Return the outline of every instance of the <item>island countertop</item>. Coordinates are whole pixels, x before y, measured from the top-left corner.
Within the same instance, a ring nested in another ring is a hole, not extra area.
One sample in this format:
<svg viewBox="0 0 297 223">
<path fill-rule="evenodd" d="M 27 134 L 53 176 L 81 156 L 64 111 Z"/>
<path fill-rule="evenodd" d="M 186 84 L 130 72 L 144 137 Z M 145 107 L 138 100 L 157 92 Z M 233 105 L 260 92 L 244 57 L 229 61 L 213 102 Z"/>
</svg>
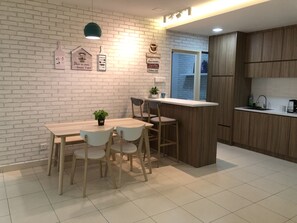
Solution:
<svg viewBox="0 0 297 223">
<path fill-rule="evenodd" d="M 190 100 L 181 99 L 173 98 L 158 98 L 154 99 L 152 98 L 148 98 L 145 100 L 150 100 L 159 101 L 163 103 L 171 104 L 176 105 L 191 107 L 197 107 L 214 106 L 218 106 L 218 103 L 202 101 Z"/>
</svg>

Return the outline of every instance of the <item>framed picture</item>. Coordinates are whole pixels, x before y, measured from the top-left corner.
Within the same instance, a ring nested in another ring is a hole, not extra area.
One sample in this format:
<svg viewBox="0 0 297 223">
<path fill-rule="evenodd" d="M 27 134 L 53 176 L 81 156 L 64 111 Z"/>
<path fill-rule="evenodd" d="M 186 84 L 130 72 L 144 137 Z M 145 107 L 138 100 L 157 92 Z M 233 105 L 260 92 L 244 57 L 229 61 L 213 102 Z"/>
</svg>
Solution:
<svg viewBox="0 0 297 223">
<path fill-rule="evenodd" d="M 81 47 L 78 47 L 71 52 L 72 56 L 71 67 L 72 70 L 82 70 L 91 71 L 92 69 L 92 55 L 86 51 L 86 50 Z"/>
<path fill-rule="evenodd" d="M 99 54 L 98 57 L 98 66 L 97 64 L 98 68 L 98 71 L 106 71 L 106 55 L 104 54 Z"/>
</svg>

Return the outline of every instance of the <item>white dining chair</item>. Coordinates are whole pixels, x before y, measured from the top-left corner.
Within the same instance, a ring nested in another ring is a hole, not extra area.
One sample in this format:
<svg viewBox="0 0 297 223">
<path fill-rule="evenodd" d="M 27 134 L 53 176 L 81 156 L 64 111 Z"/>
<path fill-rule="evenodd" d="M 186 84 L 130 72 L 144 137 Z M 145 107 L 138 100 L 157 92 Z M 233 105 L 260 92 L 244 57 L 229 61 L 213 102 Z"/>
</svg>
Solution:
<svg viewBox="0 0 297 223">
<path fill-rule="evenodd" d="M 86 143 L 83 149 L 75 150 L 73 156 L 72 168 L 71 173 L 71 184 L 73 184 L 76 162 L 77 159 L 81 159 L 84 160 L 84 168 L 83 191 L 83 197 L 86 197 L 87 173 L 88 163 L 89 160 L 99 160 L 101 167 L 101 161 L 105 160 L 108 167 L 105 170 L 105 177 L 108 169 L 110 172 L 115 189 L 116 187 L 116 183 L 114 178 L 112 172 L 110 165 L 110 149 L 112 142 L 113 128 L 108 128 L 110 129 L 95 131 L 89 131 L 81 130 L 80 133 L 81 138 L 83 138 Z"/>
<path fill-rule="evenodd" d="M 144 125 L 140 125 L 142 126 L 127 127 L 119 126 L 115 128 L 117 132 L 120 137 L 120 142 L 116 143 L 111 146 L 111 151 L 114 153 L 119 153 L 120 155 L 119 179 L 118 187 L 120 187 L 122 178 L 122 169 L 123 155 L 125 154 L 129 156 L 130 164 L 130 171 L 132 171 L 133 161 L 133 157 L 131 155 L 136 154 L 139 159 L 144 177 L 145 181 L 148 181 L 143 161 L 141 157 L 141 152 L 143 144 L 144 132 Z M 135 141 L 138 141 L 138 145 L 136 145 Z"/>
</svg>

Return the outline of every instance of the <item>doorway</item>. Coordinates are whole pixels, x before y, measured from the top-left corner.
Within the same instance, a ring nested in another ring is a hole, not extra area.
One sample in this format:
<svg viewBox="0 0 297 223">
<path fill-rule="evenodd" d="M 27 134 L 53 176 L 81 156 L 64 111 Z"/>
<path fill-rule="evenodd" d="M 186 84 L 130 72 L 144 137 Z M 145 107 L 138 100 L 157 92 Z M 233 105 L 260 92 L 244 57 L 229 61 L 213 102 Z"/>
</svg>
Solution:
<svg viewBox="0 0 297 223">
<path fill-rule="evenodd" d="M 172 50 L 171 88 L 171 97 L 174 98 L 193 100 L 206 100 L 207 76 L 208 52 L 201 52 L 178 50 Z"/>
</svg>

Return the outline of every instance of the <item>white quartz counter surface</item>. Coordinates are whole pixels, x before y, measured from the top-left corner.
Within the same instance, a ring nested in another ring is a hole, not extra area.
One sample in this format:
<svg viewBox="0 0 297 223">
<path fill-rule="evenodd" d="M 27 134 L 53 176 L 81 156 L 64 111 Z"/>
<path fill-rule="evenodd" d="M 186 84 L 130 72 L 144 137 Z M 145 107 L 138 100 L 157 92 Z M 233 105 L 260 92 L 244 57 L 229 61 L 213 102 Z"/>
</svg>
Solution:
<svg viewBox="0 0 297 223">
<path fill-rule="evenodd" d="M 288 113 L 286 112 L 273 109 L 267 110 L 260 110 L 250 109 L 242 107 L 238 107 L 234 109 L 237 110 L 251 112 L 255 112 L 268 114 L 277 115 L 292 117 L 296 117 L 297 119 L 297 113 Z"/>
<path fill-rule="evenodd" d="M 188 100 L 183 99 L 169 98 L 159 98 L 155 99 L 151 98 L 147 98 L 146 100 L 150 100 L 157 101 L 164 103 L 177 105 L 191 107 L 197 107 L 214 106 L 218 106 L 218 103 L 202 101 Z"/>
</svg>

